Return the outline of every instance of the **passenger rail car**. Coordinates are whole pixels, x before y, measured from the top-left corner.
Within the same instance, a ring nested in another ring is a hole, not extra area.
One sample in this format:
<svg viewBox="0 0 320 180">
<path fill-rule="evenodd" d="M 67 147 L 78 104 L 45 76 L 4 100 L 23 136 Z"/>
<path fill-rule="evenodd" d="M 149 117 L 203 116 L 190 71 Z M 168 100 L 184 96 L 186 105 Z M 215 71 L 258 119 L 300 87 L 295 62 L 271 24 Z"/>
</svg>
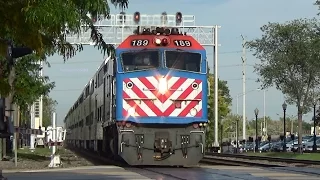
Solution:
<svg viewBox="0 0 320 180">
<path fill-rule="evenodd" d="M 111 157 L 121 158 L 131 165 L 195 165 L 204 157 L 205 137 L 205 128 L 207 124 L 207 99 L 208 91 L 206 51 L 193 37 L 179 33 L 179 29 L 171 28 L 142 29 L 138 28 L 137 32 L 127 38 L 117 47 L 115 59 L 106 59 L 95 75 L 86 86 L 82 94 L 66 116 L 65 123 L 70 132 L 67 138 L 68 144 L 82 148 L 89 149 Z"/>
</svg>

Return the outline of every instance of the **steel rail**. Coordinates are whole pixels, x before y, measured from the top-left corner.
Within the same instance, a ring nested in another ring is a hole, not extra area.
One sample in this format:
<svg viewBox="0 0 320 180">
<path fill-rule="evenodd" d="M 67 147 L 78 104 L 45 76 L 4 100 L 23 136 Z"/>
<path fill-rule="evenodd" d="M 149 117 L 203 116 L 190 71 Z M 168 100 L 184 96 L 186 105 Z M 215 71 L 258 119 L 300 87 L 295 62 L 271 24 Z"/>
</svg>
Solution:
<svg viewBox="0 0 320 180">
<path fill-rule="evenodd" d="M 263 160 L 271 162 L 276 162 L 289 163 L 293 163 L 311 165 L 320 165 L 320 161 L 311 160 L 307 160 L 290 158 L 269 157 L 265 156 L 244 155 L 242 154 L 230 154 L 212 153 L 206 153 L 206 155 L 214 157 L 218 157 L 233 158 L 238 158 L 252 160 Z"/>
</svg>

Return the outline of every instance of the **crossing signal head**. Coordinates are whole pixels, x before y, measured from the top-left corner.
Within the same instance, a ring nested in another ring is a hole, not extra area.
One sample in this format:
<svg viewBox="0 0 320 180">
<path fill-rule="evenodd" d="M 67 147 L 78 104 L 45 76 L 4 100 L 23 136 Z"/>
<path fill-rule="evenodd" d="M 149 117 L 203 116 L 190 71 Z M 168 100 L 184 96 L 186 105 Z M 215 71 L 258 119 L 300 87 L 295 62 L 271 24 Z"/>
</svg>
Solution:
<svg viewBox="0 0 320 180">
<path fill-rule="evenodd" d="M 164 11 L 161 15 L 161 20 L 162 24 L 166 24 L 167 22 L 167 13 L 165 12 Z"/>
<path fill-rule="evenodd" d="M 176 15 L 176 23 L 179 24 L 182 22 L 182 13 L 181 12 L 177 12 Z"/>
<path fill-rule="evenodd" d="M 120 15 L 120 21 L 121 23 L 125 23 L 126 21 L 126 16 L 125 12 L 121 12 Z"/>
<path fill-rule="evenodd" d="M 96 23 L 98 19 L 96 14 L 94 15 L 92 15 L 91 18 L 92 22 L 95 23 Z"/>
<path fill-rule="evenodd" d="M 137 25 L 140 21 L 140 13 L 139 12 L 135 12 L 134 15 L 134 21 Z"/>
</svg>

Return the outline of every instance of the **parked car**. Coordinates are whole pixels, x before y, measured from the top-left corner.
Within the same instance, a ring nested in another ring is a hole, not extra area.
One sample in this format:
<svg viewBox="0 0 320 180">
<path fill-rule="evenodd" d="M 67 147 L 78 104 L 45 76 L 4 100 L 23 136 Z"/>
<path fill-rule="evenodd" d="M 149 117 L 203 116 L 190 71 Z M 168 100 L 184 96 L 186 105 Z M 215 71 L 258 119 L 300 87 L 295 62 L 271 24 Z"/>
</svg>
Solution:
<svg viewBox="0 0 320 180">
<path fill-rule="evenodd" d="M 309 136 L 302 137 L 302 146 L 304 152 L 305 150 L 305 145 L 311 142 L 313 142 L 313 135 L 307 135 Z M 297 151 L 299 146 L 298 144 L 298 140 L 297 139 L 294 143 L 293 148 L 292 146 L 292 151 L 295 152 Z M 317 135 L 316 140 L 319 140 L 320 138 L 320 136 L 318 136 Z"/>
<path fill-rule="evenodd" d="M 311 141 L 313 142 L 308 142 L 305 144 L 305 148 L 304 151 L 307 152 L 312 152 L 313 150 L 313 143 L 315 142 Z M 317 139 L 316 141 L 317 151 L 319 151 L 320 149 L 320 139 Z"/>
<path fill-rule="evenodd" d="M 267 142 L 269 143 L 264 143 L 260 148 L 259 146 L 259 151 L 260 153 L 270 151 L 274 145 L 272 144 L 274 143 L 269 142 L 271 143 Z"/>
<path fill-rule="evenodd" d="M 253 151 L 255 146 L 254 147 L 255 143 L 247 142 L 244 146 L 244 150 L 245 152 L 252 151 Z"/>
</svg>

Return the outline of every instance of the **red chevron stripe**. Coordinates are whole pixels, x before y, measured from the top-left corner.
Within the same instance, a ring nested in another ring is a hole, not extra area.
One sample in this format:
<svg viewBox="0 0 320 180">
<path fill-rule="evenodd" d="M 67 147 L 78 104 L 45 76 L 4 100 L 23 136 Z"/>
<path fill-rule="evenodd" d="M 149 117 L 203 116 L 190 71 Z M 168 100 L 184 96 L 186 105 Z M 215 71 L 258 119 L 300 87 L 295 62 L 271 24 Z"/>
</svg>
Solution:
<svg viewBox="0 0 320 180">
<path fill-rule="evenodd" d="M 174 92 L 176 92 L 179 87 L 188 79 L 186 78 L 181 77 L 181 78 L 178 79 L 172 86 L 168 88 L 168 90 L 165 94 L 161 95 L 163 94 L 160 94 L 161 103 L 163 103 L 167 101 L 171 96 Z"/>
<path fill-rule="evenodd" d="M 199 102 L 200 101 L 191 101 L 178 116 L 179 117 L 183 116 L 183 117 L 187 116 L 187 115 L 190 111 L 190 110 L 196 106 Z M 202 96 L 202 92 L 201 92 L 194 98 L 196 99 L 200 99 Z"/>
<path fill-rule="evenodd" d="M 140 116 L 148 116 L 135 102 L 134 100 L 127 100 L 127 102 L 131 107 L 135 108 L 136 113 Z M 123 91 L 123 98 L 130 98 L 128 94 Z M 125 115 L 124 113 L 123 116 L 128 116 L 128 112 L 126 111 Z"/>
<path fill-rule="evenodd" d="M 202 109 L 200 109 L 195 117 L 201 117 L 202 115 Z"/>
<path fill-rule="evenodd" d="M 162 114 L 161 110 L 150 100 L 143 100 L 143 101 L 157 116 L 161 116 Z M 149 98 L 151 97 L 147 97 L 138 87 L 134 85 L 132 89 L 133 92 L 140 98 Z M 123 80 L 125 81 L 125 83 L 129 82 L 129 79 Z M 148 115 L 143 115 L 146 116 Z"/>
<path fill-rule="evenodd" d="M 192 89 L 191 85 L 176 99 L 184 99 L 193 91 L 193 87 Z M 166 110 L 163 114 L 165 115 L 163 116 L 170 116 L 170 115 L 175 109 L 175 105 L 172 103 Z M 199 84 L 199 83 L 202 81 L 198 80 L 193 81 Z"/>
</svg>

